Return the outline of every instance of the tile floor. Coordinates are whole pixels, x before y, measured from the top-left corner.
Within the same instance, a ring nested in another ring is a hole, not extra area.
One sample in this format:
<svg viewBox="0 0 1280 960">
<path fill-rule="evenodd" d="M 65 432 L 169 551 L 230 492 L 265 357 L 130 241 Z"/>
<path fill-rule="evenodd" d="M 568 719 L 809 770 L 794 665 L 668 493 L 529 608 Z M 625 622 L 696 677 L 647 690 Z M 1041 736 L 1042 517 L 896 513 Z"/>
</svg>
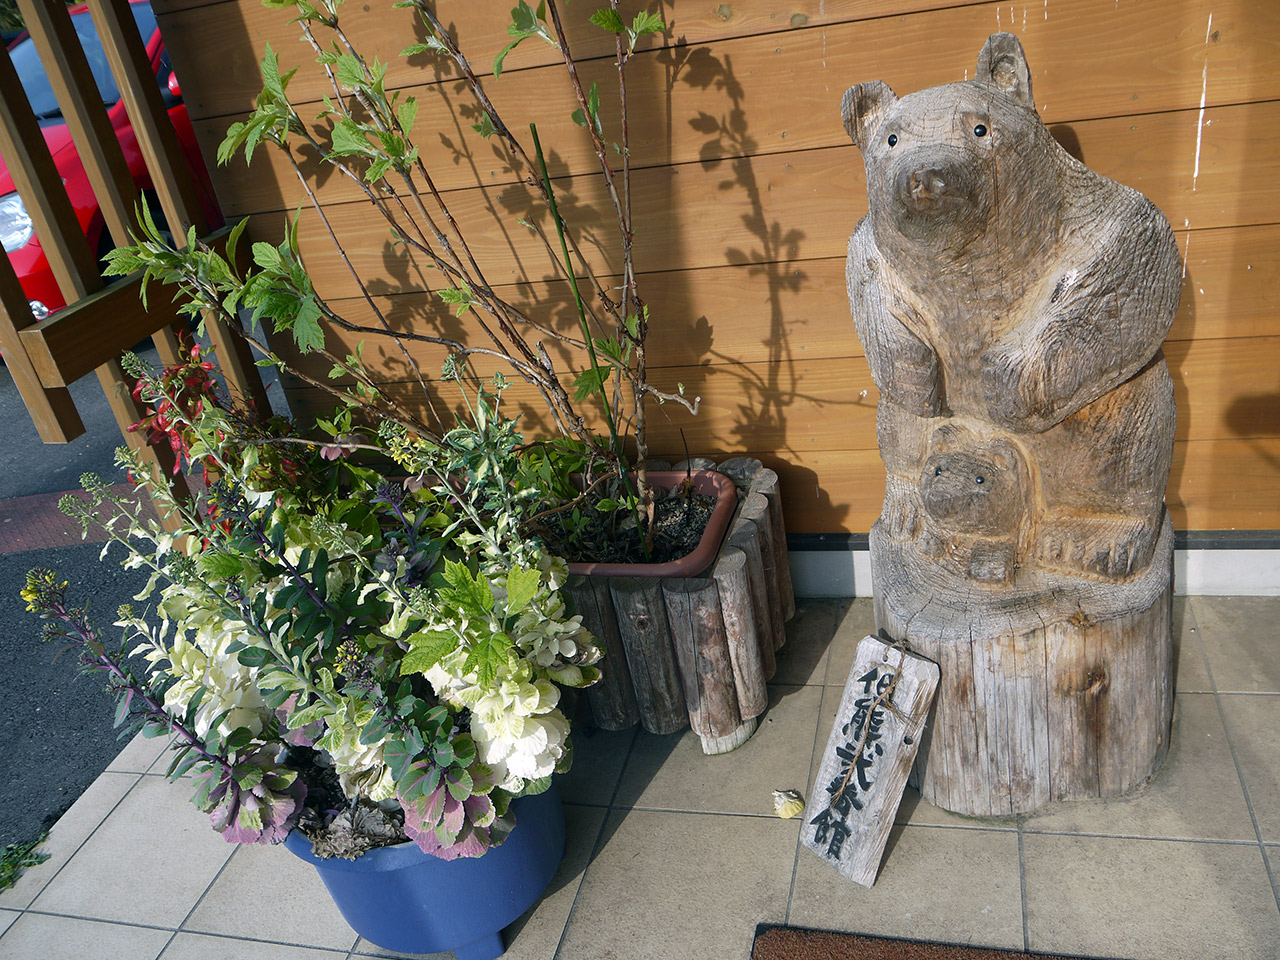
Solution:
<svg viewBox="0 0 1280 960">
<path fill-rule="evenodd" d="M 569 852 L 546 897 L 508 931 L 511 960 L 746 960 L 757 922 L 1131 960 L 1273 960 L 1280 955 L 1280 913 L 1275 872 L 1280 858 L 1280 598 L 1177 598 L 1175 625 L 1179 648 L 1174 742 L 1166 765 L 1144 790 L 1119 800 L 1074 803 L 1006 821 L 974 821 L 936 809 L 907 791 L 879 880 L 871 890 L 853 885 L 798 845 L 799 824 L 772 816 L 773 787 L 808 789 L 858 640 L 873 627 L 868 601 L 803 601 L 772 688 L 771 706 L 755 738 L 730 756 L 704 758 L 692 734 L 658 737 L 632 732 L 578 736 L 576 767 L 564 780 Z M 395 956 L 357 939 L 340 918 L 313 872 L 282 848 L 232 847 L 215 836 L 187 800 L 188 791 L 159 776 L 155 741 L 130 744 L 53 830 L 44 848 L 52 857 L 0 896 L 0 959 L 9 960 L 333 960 Z"/>
</svg>

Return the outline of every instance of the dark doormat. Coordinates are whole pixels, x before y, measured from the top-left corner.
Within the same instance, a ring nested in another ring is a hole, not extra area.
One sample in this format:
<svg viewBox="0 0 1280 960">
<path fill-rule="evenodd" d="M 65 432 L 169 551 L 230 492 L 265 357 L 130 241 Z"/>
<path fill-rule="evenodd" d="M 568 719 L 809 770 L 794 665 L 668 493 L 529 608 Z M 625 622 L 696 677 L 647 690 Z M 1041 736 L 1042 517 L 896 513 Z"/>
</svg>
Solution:
<svg viewBox="0 0 1280 960">
<path fill-rule="evenodd" d="M 892 939 L 788 927 L 759 925 L 750 960 L 1013 960 L 1017 958 L 1038 958 L 1042 960 L 1084 960 L 1056 955 Z"/>
</svg>

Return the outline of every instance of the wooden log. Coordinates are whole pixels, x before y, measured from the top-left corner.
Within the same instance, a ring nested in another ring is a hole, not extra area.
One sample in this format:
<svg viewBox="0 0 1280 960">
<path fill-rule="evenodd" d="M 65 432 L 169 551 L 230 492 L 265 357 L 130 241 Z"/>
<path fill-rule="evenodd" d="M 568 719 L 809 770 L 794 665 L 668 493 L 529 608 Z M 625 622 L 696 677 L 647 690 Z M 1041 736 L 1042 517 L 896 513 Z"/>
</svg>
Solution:
<svg viewBox="0 0 1280 960">
<path fill-rule="evenodd" d="M 765 582 L 765 596 L 769 609 L 769 616 L 772 626 L 772 638 L 775 650 L 780 649 L 786 641 L 784 607 L 777 586 L 779 575 L 777 571 L 777 555 L 774 548 L 772 528 L 770 523 L 768 501 L 762 493 L 751 493 L 741 502 L 738 517 L 753 524 L 756 529 L 756 539 L 760 546 Z"/>
<path fill-rule="evenodd" d="M 775 577 L 784 621 L 788 621 L 795 615 L 795 600 L 787 547 L 782 501 L 777 473 L 769 468 L 760 468 L 751 480 L 751 492 L 763 494 L 770 504 L 768 516 L 775 561 Z"/>
<path fill-rule="evenodd" d="M 730 652 L 715 581 L 707 578 L 682 578 L 664 581 L 663 593 L 680 667 L 690 724 L 701 739 L 704 753 L 723 752 L 728 744 L 739 745 L 746 734 L 741 728 L 752 725 L 752 720 L 744 721 L 738 705 Z"/>
<path fill-rule="evenodd" d="M 688 715 L 660 582 L 657 578 L 608 578 L 618 629 L 637 703 L 640 721 L 646 731 L 656 734 L 671 734 L 688 726 Z"/>
<path fill-rule="evenodd" d="M 719 463 L 715 469 L 733 479 L 739 490 L 745 492 L 750 490 L 751 482 L 755 475 L 762 467 L 761 461 L 755 457 L 744 456 L 727 459 Z"/>
<path fill-rule="evenodd" d="M 600 663 L 603 678 L 588 689 L 588 697 L 596 723 L 602 729 L 613 731 L 628 729 L 639 721 L 639 711 L 607 581 L 603 578 L 572 577 L 566 586 L 576 612 L 582 616 L 584 624 L 596 637 L 604 654 Z"/>
<path fill-rule="evenodd" d="M 745 720 L 764 714 L 768 704 L 768 695 L 761 654 L 761 644 L 757 633 L 745 553 L 735 548 L 724 548 L 711 573 L 711 577 L 716 583 L 733 672 L 733 677 L 740 715 Z"/>
<path fill-rule="evenodd" d="M 760 658 L 765 679 L 771 679 L 776 671 L 775 640 L 775 626 L 770 611 L 768 583 L 765 576 L 762 552 L 755 523 L 740 516 L 734 520 L 725 543 L 727 548 L 731 547 L 742 551 L 745 557 L 756 636 L 760 649 Z M 785 628 L 780 622 L 776 629 L 782 632 L 785 638 Z"/>
<path fill-rule="evenodd" d="M 1157 771 L 1168 749 L 1173 700 L 1170 607 L 1172 592 L 1172 524 L 1166 520 L 1153 562 L 1141 576 L 1120 584 L 1049 575 L 1037 579 L 1037 589 L 1022 589 L 979 617 L 969 600 L 931 564 L 906 562 L 897 546 L 876 527 L 872 533 L 872 563 L 887 574 L 877 584 L 875 605 L 877 626 L 941 667 L 941 678 L 934 714 L 912 774 L 926 800 L 946 809 L 972 816 L 1003 816 L 1028 812 L 1052 801 L 1120 795 L 1137 787 Z"/>
</svg>

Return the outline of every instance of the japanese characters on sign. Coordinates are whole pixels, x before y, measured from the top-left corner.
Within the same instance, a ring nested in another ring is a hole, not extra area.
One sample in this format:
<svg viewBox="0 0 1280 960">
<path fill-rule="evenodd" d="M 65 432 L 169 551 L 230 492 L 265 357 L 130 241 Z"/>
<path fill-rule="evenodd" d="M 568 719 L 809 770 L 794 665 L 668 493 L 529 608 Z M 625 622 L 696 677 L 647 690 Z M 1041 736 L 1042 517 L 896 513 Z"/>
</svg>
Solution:
<svg viewBox="0 0 1280 960">
<path fill-rule="evenodd" d="M 939 679 L 938 665 L 874 637 L 866 637 L 859 645 L 804 816 L 802 842 L 845 876 L 866 886 L 873 884 L 905 783 L 921 741 L 920 737 Z"/>
<path fill-rule="evenodd" d="M 881 741 L 885 707 L 876 701 L 889 689 L 895 675 L 892 671 L 873 667 L 857 679 L 864 694 L 854 701 L 854 713 L 841 729 L 846 741 L 835 750 L 840 762 L 836 776 L 832 777 L 825 789 L 830 798 L 829 805 L 808 823 L 816 828 L 814 838 L 818 844 L 828 843 L 826 855 L 833 860 L 842 857 L 844 842 L 851 833 L 846 822 L 850 812 L 864 810 L 864 795 L 871 790 L 874 782 L 873 766 L 877 758 L 884 756 L 884 745 Z"/>
</svg>

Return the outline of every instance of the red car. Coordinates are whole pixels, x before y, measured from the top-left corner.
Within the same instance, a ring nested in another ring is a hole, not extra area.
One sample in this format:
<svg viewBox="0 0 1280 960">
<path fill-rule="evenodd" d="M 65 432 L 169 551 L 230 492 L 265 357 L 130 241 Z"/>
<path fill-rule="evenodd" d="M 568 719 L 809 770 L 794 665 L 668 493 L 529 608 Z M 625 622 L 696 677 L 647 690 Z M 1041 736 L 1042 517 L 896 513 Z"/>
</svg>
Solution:
<svg viewBox="0 0 1280 960">
<path fill-rule="evenodd" d="M 31 38 L 16 41 L 9 52 L 87 239 L 100 258 L 116 243 L 129 239 L 108 237 L 102 213 Z M 0 159 L 0 240 L 30 301 L 33 315 L 41 320 L 65 305 L 22 199 L 17 193 L 6 165 Z M 210 224 L 218 227 L 222 222 L 208 174 L 168 61 L 153 11 L 145 0 L 135 0 L 130 7 L 142 37 L 147 38 L 147 51 Z M 138 189 L 150 192 L 151 180 L 86 4 L 71 8 L 71 18 L 85 50 L 103 100 Z M 153 194 L 148 195 L 154 210 L 158 213 Z"/>
</svg>

